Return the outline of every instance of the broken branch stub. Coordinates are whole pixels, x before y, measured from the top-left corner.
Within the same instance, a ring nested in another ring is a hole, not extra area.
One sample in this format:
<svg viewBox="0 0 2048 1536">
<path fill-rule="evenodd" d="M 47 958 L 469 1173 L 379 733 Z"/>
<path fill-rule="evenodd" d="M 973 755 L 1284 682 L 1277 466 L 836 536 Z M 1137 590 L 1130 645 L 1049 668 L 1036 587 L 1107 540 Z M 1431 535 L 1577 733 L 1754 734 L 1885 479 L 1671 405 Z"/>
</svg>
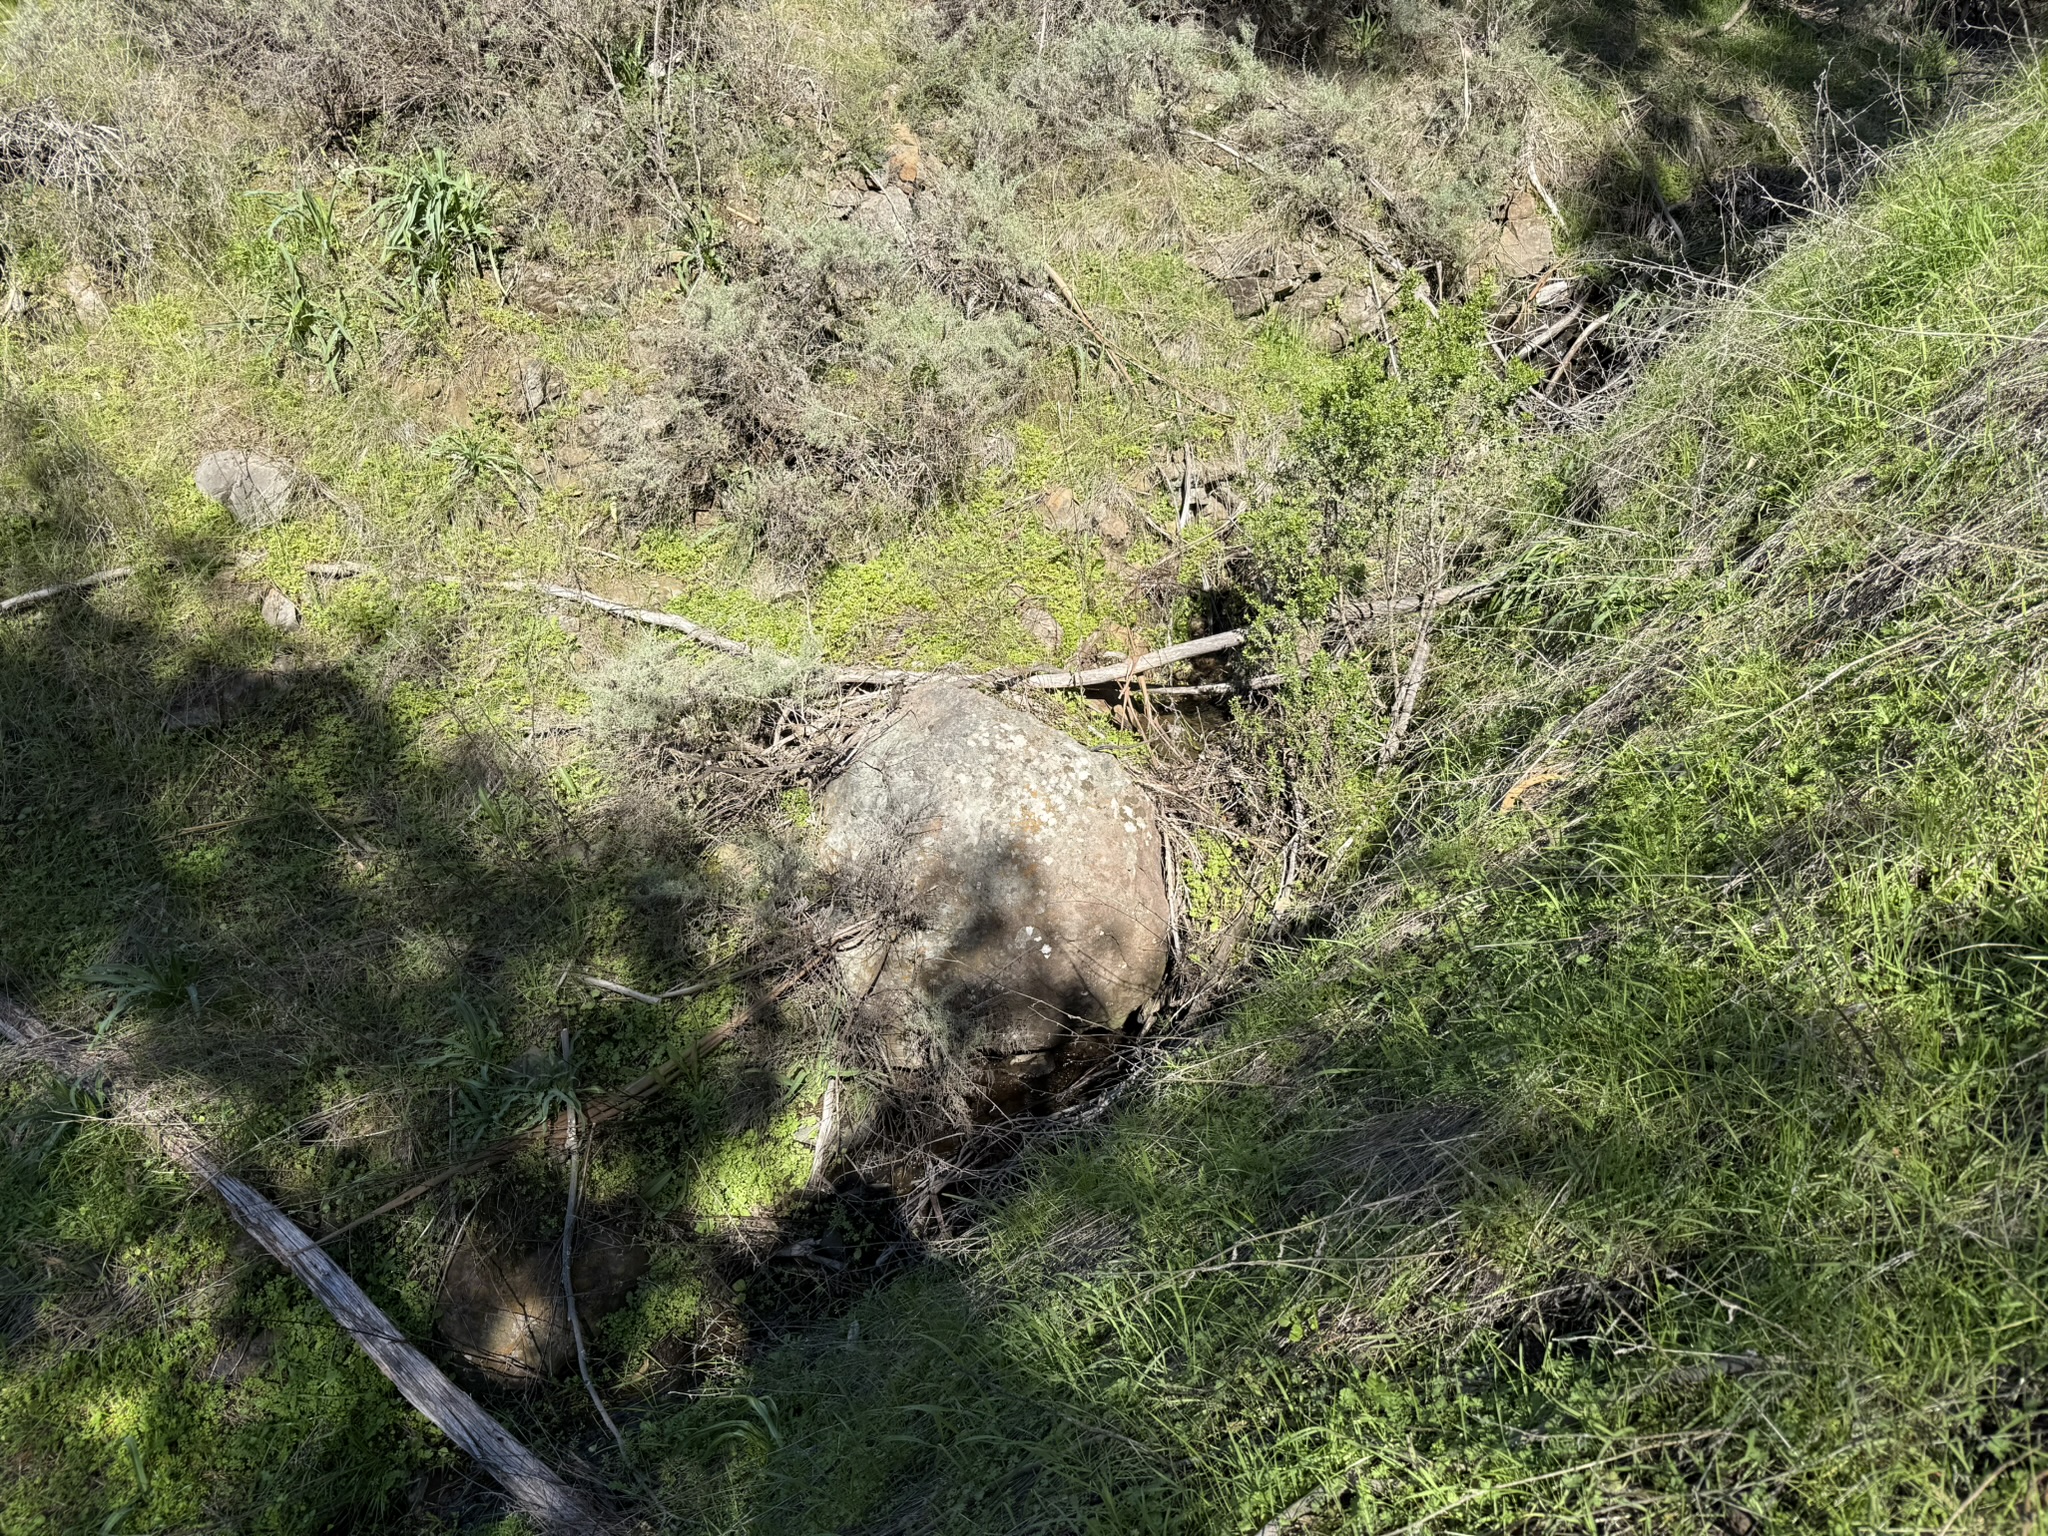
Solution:
<svg viewBox="0 0 2048 1536">
<path fill-rule="evenodd" d="M 116 1094 L 123 1111 L 139 1123 L 166 1157 L 221 1200 L 238 1225 L 299 1279 L 410 1403 L 497 1481 L 518 1509 L 551 1531 L 598 1531 L 600 1523 L 583 1499 L 415 1348 L 341 1267 L 273 1204 L 245 1182 L 223 1171 L 189 1123 L 156 1103 L 146 1090 L 128 1089 Z M 23 1009 L 0 997 L 0 1037 L 68 1078 L 88 1076 L 78 1055 Z"/>
</svg>

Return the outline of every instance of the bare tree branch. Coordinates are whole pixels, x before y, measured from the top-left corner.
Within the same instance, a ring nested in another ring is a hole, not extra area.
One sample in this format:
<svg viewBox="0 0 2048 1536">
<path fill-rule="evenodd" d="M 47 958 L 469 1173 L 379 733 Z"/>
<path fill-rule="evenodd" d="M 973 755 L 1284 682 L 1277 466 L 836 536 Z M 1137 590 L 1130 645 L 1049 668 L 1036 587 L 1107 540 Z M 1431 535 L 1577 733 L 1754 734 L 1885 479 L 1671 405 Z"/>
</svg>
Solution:
<svg viewBox="0 0 2048 1536">
<path fill-rule="evenodd" d="M 219 1167 L 195 1130 L 178 1115 L 155 1102 L 147 1090 L 129 1089 L 117 1092 L 122 1110 L 141 1124 L 165 1156 L 220 1199 L 238 1225 L 303 1282 L 411 1404 L 488 1472 L 504 1489 L 518 1509 L 552 1531 L 596 1531 L 600 1523 L 583 1499 L 415 1348 L 337 1263 L 263 1195 Z M 0 1037 L 68 1078 L 89 1076 L 80 1053 L 53 1035 L 41 1022 L 5 998 L 0 998 Z"/>
</svg>

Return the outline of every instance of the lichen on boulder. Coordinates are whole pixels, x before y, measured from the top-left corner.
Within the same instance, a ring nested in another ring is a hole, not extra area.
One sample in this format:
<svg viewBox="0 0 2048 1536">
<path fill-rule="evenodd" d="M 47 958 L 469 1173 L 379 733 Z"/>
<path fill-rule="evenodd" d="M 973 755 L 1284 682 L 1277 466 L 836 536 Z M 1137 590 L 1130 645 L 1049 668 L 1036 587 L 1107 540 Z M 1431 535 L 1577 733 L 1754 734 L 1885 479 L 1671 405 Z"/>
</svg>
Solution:
<svg viewBox="0 0 2048 1536">
<path fill-rule="evenodd" d="M 823 861 L 843 904 L 886 918 L 872 937 L 841 955 L 842 976 L 858 1000 L 860 1029 L 886 1068 L 904 1072 L 963 1067 L 973 1087 L 970 1106 L 983 1117 L 1048 1108 L 1138 1023 L 1163 983 L 1173 928 L 1156 808 L 1118 761 L 959 681 L 937 680 L 918 685 L 819 798 Z"/>
</svg>

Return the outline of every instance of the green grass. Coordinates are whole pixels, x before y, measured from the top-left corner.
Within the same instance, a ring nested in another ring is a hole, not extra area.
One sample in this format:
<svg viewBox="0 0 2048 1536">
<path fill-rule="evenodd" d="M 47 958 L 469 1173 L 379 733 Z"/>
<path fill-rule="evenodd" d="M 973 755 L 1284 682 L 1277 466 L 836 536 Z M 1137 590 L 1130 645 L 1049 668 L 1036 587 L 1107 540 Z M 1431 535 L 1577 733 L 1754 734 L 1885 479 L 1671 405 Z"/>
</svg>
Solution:
<svg viewBox="0 0 2048 1536">
<path fill-rule="evenodd" d="M 1528 583 L 1445 634 L 1438 711 L 1406 773 L 1407 824 L 1371 860 L 1381 897 L 1309 944 L 1270 951 L 1257 992 L 1100 1134 L 1042 1149 L 974 1245 L 761 1361 L 741 1384 L 768 1431 L 706 1453 L 705 1434 L 738 1400 L 703 1402 L 647 1436 L 677 1495 L 716 1529 L 1248 1531 L 1319 1487 L 1334 1497 L 1304 1530 L 1583 1529 L 2018 1530 L 2038 1517 L 2043 1438 L 2042 1034 L 2048 851 L 2033 624 L 2041 561 L 2038 318 L 2048 297 L 2041 75 L 1907 159 L 1846 221 L 1811 235 L 1745 300 L 1660 364 L 1622 418 L 1562 455 L 1549 492 L 1515 507 Z M 1866 621 L 1826 609 L 1847 581 L 1878 582 L 1911 542 L 1948 536 L 1962 553 Z M 1496 808 L 1513 783 L 1550 764 L 1560 776 L 1507 812 Z M 1752 575 L 1738 564 L 1767 541 L 1782 554 Z M 1667 564 L 1697 546 L 1711 559 L 1689 576 Z M 1578 714 L 1615 687 L 1616 715 Z"/>
<path fill-rule="evenodd" d="M 1045 498 L 1124 491 L 1165 524 L 1151 456 L 1286 439 L 1279 497 L 1186 566 L 1223 572 L 1287 683 L 1217 736 L 1251 810 L 1302 795 L 1309 870 L 1236 1003 L 1096 1131 L 1035 1150 L 984 1225 L 862 1296 L 786 1297 L 747 1246 L 773 1224 L 821 1219 L 795 1199 L 823 1064 L 804 1020 L 712 1063 L 603 1138 L 587 1175 L 590 1220 L 636 1230 L 654 1251 L 648 1281 L 597 1333 L 599 1378 L 629 1426 L 632 1467 L 617 1466 L 573 1380 L 489 1406 L 552 1459 L 617 1475 L 620 1501 L 663 1529 L 1249 1531 L 1317 1486 L 1341 1493 L 1313 1529 L 1693 1529 L 1745 1509 L 1774 1530 L 1938 1527 L 1981 1484 L 1962 1529 L 2012 1529 L 2038 1476 L 2040 797 L 2032 654 L 2034 387 L 2027 346 L 2045 300 L 2043 86 L 2028 75 L 2004 102 L 1921 151 L 1657 368 L 1622 417 L 1584 440 L 1544 446 L 1510 427 L 1529 376 L 1494 372 L 1471 304 L 1396 321 L 1406 373 L 1321 354 L 1285 322 L 1240 323 L 1188 257 L 1206 239 L 1289 228 L 1288 191 L 1186 158 L 1056 149 L 981 231 L 1001 262 L 1055 261 L 1117 347 L 1160 378 L 1127 384 L 1087 346 L 1032 345 L 1026 403 L 996 424 L 1016 451 L 868 552 L 793 588 L 723 526 L 610 506 L 602 460 L 571 458 L 660 376 L 679 285 L 637 282 L 635 237 L 584 247 L 457 163 L 388 166 L 291 160 L 270 141 L 233 164 L 225 247 L 189 269 L 167 260 L 91 331 L 41 311 L 0 349 L 0 584 L 8 593 L 123 562 L 136 578 L 0 624 L 0 985 L 57 1021 L 105 1029 L 125 1074 L 163 1086 L 279 1202 L 317 1232 L 345 1223 L 562 1087 L 565 1028 L 584 1093 L 629 1080 L 722 1022 L 737 989 L 653 1009 L 577 991 L 576 969 L 659 988 L 744 956 L 765 927 L 754 831 L 692 821 L 688 785 L 584 735 L 589 671 L 617 642 L 496 583 L 567 574 L 797 652 L 982 668 L 1039 660 L 1022 607 L 1124 650 L 1187 619 L 1133 589 L 1169 547 L 1145 533 L 1120 550 L 1049 525 Z M 469 1529 L 497 1510 L 307 1298 L 249 1251 L 81 1086 L 34 1076 L 0 1085 L 0 1521 L 4 1531 Z M 1337 589 L 1381 586 L 1421 540 L 1512 574 L 1487 606 L 1444 618 L 1410 750 L 1379 774 L 1389 655 L 1302 656 Z M 357 1232 L 337 1255 L 411 1336 L 428 1338 L 448 1248 L 472 1219 L 536 1247 L 559 1229 L 562 1171 L 535 1158 Z M 852 11 L 782 7 L 832 129 L 879 154 L 896 94 L 975 122 L 941 49 L 890 5 Z M 1815 29 L 1768 9 L 1715 43 L 1660 9 L 1647 28 L 1667 61 L 1726 53 L 1686 110 L 1762 78 L 1803 98 L 1819 68 Z M 189 482 L 200 450 L 263 444 L 318 477 L 289 521 L 249 534 Z M 1203 833 L 1188 880 L 1197 930 L 1276 915 L 1270 827 Z M 1415 153 L 1453 222 L 1485 203 L 1522 140 L 1483 123 L 1472 144 Z M 10 272 L 46 292 L 77 212 L 9 202 Z M 734 162 L 741 190 L 789 195 L 809 154 L 810 102 Z M 1826 606 L 1944 535 L 1955 551 L 1867 626 Z M 1653 654 L 1661 679 L 1605 725 L 1562 726 Z M 542 249 L 589 305 L 546 309 L 517 280 Z M 505 391 L 525 362 L 546 362 L 565 391 L 522 420 Z M 949 335 L 953 312 L 920 288 L 869 315 Z M 283 635 L 255 615 L 266 584 L 301 604 L 305 628 Z M 376 568 L 339 584 L 305 570 L 336 559 Z M 1076 732 L 1136 750 L 1077 704 Z M 217 724 L 165 728 L 210 698 Z M 1527 809 L 1494 809 L 1535 768 Z M 1728 574 L 1775 534 L 1759 576 Z"/>
</svg>

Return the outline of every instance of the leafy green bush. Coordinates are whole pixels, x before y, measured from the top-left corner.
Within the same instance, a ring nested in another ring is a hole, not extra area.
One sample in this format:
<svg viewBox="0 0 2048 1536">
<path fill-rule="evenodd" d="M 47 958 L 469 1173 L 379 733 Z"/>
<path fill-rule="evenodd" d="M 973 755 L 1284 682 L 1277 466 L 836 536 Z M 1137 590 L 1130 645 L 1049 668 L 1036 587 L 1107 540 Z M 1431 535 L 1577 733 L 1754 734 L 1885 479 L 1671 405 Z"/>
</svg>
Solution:
<svg viewBox="0 0 2048 1536">
<path fill-rule="evenodd" d="M 375 174 L 386 189 L 372 206 L 382 236 L 382 263 L 399 271 L 419 303 L 446 308 L 449 286 L 461 271 L 498 278 L 498 256 L 504 243 L 495 224 L 500 196 L 469 169 L 452 170 L 446 150 L 438 148 L 397 165 L 382 168 Z"/>
</svg>

